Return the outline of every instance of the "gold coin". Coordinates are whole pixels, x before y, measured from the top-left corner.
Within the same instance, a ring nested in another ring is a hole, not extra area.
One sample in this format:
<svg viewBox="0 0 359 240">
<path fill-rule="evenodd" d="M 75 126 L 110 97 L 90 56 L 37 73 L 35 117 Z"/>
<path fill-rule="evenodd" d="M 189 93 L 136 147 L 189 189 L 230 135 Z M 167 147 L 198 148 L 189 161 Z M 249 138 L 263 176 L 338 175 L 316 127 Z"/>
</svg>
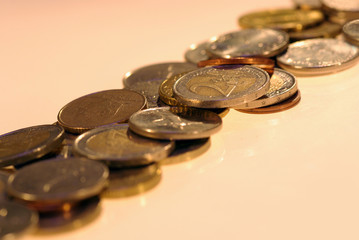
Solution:
<svg viewBox="0 0 359 240">
<path fill-rule="evenodd" d="M 311 10 L 289 9 L 279 9 L 277 10 L 273 10 L 261 11 L 247 14 L 239 18 L 239 25 L 243 28 L 273 28 L 288 31 L 292 30 L 299 31 L 310 26 L 316 25 L 324 20 L 324 16 L 323 13 L 317 10 Z"/>
<path fill-rule="evenodd" d="M 342 29 L 341 25 L 335 23 L 327 22 L 323 22 L 322 24 L 300 31 L 293 32 L 289 32 L 289 34 L 291 41 L 296 41 L 315 38 L 332 38 L 340 34 L 342 30 Z"/>
<path fill-rule="evenodd" d="M 172 106 L 178 106 L 180 105 L 173 95 L 173 86 L 176 81 L 181 77 L 185 75 L 188 72 L 184 72 L 184 73 L 177 74 L 164 80 L 161 84 L 159 88 L 159 96 L 162 101 L 166 104 Z"/>
</svg>

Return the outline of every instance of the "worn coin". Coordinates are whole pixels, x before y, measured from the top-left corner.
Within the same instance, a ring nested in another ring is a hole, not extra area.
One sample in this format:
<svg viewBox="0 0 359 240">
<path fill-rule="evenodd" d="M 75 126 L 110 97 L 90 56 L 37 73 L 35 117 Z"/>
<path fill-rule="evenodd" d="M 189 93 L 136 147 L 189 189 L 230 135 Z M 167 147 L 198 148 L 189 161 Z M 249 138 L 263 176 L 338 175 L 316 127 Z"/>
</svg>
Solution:
<svg viewBox="0 0 359 240">
<path fill-rule="evenodd" d="M 123 167 L 147 165 L 153 162 L 158 161 L 168 156 L 174 148 L 175 145 L 173 141 L 163 140 L 156 140 L 142 137 L 128 130 L 128 124 L 107 126 L 91 130 L 79 136 L 74 143 L 74 149 L 77 153 L 90 159 L 103 161 L 111 167 Z"/>
<path fill-rule="evenodd" d="M 286 31 L 295 30 L 301 30 L 307 27 L 315 25 L 323 21 L 324 20 L 324 16 L 322 12 L 318 10 L 311 10 L 289 9 L 278 9 L 276 10 L 268 10 L 255 12 L 244 15 L 239 18 L 239 25 L 243 28 L 269 28 L 278 29 Z"/>
<path fill-rule="evenodd" d="M 117 123 L 126 122 L 133 113 L 146 107 L 147 100 L 143 95 L 131 90 L 125 89 L 114 89 L 94 93 L 83 96 L 70 102 L 61 109 L 58 115 L 58 123 L 66 129 L 64 130 L 74 133 L 81 133 L 100 126 Z"/>
<path fill-rule="evenodd" d="M 319 25 L 308 28 L 301 31 L 297 31 L 289 32 L 289 34 L 291 41 L 296 41 L 315 38 L 332 38 L 340 34 L 342 30 L 342 26 L 338 24 L 329 22 L 324 22 Z"/>
<path fill-rule="evenodd" d="M 321 39 L 312 39 L 300 41 L 290 44 L 286 53 L 277 57 L 277 62 L 280 67 L 299 76 L 312 76 L 332 73 L 344 70 L 354 65 L 359 59 L 359 48 L 342 41 L 335 39 Z"/>
<path fill-rule="evenodd" d="M 355 45 L 359 46 L 359 19 L 355 20 L 354 20 L 347 23 L 343 26 L 343 33 L 345 37 L 346 40 L 351 43 Z"/>
<path fill-rule="evenodd" d="M 140 111 L 131 116 L 129 123 L 129 128 L 137 134 L 151 138 L 160 139 L 171 139 L 176 140 L 193 139 L 206 138 L 219 131 L 222 126 L 222 120 L 217 114 L 210 111 L 185 107 L 162 107 L 160 108 L 154 108 Z"/>
<path fill-rule="evenodd" d="M 185 55 L 184 56 L 186 61 L 191 63 L 196 64 L 201 61 L 207 60 L 209 59 L 209 55 L 207 53 L 207 49 L 209 45 L 209 41 L 207 41 L 197 44 L 193 44 L 185 51 Z"/>
<path fill-rule="evenodd" d="M 208 48 L 209 53 L 215 57 L 224 58 L 231 58 L 243 56 L 272 57 L 280 53 L 286 49 L 288 45 L 289 41 L 289 35 L 285 32 L 279 30 L 269 29 L 244 29 L 238 31 L 232 32 L 222 35 L 218 37 L 212 42 L 210 44 Z"/>
<path fill-rule="evenodd" d="M 27 162 L 41 157 L 52 151 L 61 145 L 61 143 L 64 137 L 64 130 L 61 126 L 49 125 L 40 125 L 38 126 L 34 126 L 17 130 L 0 136 L 0 167 L 23 164 Z"/>
<path fill-rule="evenodd" d="M 206 67 L 189 73 L 178 79 L 174 85 L 173 90 L 175 98 L 182 104 L 193 107 L 206 108 L 223 108 L 236 106 L 253 100 L 259 98 L 267 92 L 270 86 L 269 76 L 267 72 L 261 69 L 247 65 L 222 65 L 220 66 Z"/>
<path fill-rule="evenodd" d="M 60 159 L 58 158 L 45 161 L 41 161 L 24 167 L 17 171 L 8 178 L 7 191 L 9 195 L 35 208 L 40 211 L 47 211 L 62 210 L 64 204 L 71 204 L 99 194 L 106 185 L 109 172 L 108 168 L 102 163 L 90 160 L 76 158 Z"/>
<path fill-rule="evenodd" d="M 167 63 L 163 63 L 155 64 L 139 68 L 131 72 L 126 73 L 123 79 L 123 84 L 126 89 L 131 89 L 140 93 L 146 96 L 148 103 L 148 107 L 156 107 L 158 106 L 157 102 L 159 97 L 158 89 L 163 80 L 167 79 L 174 75 L 184 72 L 192 71 L 198 68 L 195 64 L 186 62 L 169 62 Z"/>
</svg>

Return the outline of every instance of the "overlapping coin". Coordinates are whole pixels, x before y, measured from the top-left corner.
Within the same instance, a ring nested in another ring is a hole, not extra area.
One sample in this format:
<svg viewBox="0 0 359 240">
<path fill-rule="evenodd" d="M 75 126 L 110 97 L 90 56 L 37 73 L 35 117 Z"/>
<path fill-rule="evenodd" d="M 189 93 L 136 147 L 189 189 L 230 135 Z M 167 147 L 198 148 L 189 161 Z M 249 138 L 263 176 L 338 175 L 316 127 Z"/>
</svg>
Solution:
<svg viewBox="0 0 359 240">
<path fill-rule="evenodd" d="M 343 33 L 345 37 L 346 41 L 357 46 L 359 46 L 359 19 L 355 20 L 354 20 L 347 23 L 343 26 Z"/>
</svg>

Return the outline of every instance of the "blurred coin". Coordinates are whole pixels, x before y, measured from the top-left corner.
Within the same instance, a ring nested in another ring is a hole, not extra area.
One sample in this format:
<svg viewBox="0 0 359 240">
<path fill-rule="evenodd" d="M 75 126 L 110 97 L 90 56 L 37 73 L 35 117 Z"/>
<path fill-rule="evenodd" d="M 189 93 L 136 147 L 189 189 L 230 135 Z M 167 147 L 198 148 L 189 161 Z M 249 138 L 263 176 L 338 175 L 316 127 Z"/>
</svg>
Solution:
<svg viewBox="0 0 359 240">
<path fill-rule="evenodd" d="M 357 47 L 336 39 L 312 39 L 300 41 L 290 44 L 286 53 L 277 57 L 277 64 L 284 69 L 299 76 L 311 76 L 327 74 L 344 70 L 354 65 L 359 59 L 359 50 Z"/>
<path fill-rule="evenodd" d="M 25 203 L 35 208 L 39 211 L 50 211 L 63 210 L 64 205 L 72 205 L 76 202 L 92 197 L 100 193 L 106 185 L 109 172 L 108 168 L 104 164 L 94 161 L 77 158 L 70 158 L 66 159 L 57 159 L 39 162 L 23 167 L 14 174 L 9 177 L 7 188 L 8 194 Z"/>
<path fill-rule="evenodd" d="M 343 32 L 346 40 L 352 44 L 359 46 L 359 19 L 355 20 L 354 20 L 347 23 L 343 26 Z"/>
<path fill-rule="evenodd" d="M 286 31 L 295 30 L 301 30 L 310 26 L 316 25 L 324 20 L 324 16 L 322 12 L 318 10 L 311 10 L 289 9 L 279 9 L 273 10 L 260 11 L 247 14 L 239 18 L 239 25 L 243 28 L 269 28 L 278 29 Z"/>
<path fill-rule="evenodd" d="M 349 21 L 354 20 L 359 18 L 359 1 L 357 0 L 321 0 L 322 5 L 322 9 L 325 14 L 328 15 L 329 20 L 331 21 L 342 25 Z"/>
<path fill-rule="evenodd" d="M 341 25 L 334 23 L 328 22 L 324 22 L 319 25 L 305 29 L 301 31 L 293 32 L 289 32 L 289 34 L 291 41 L 296 41 L 315 38 L 332 38 L 340 34 L 342 30 L 342 29 Z"/>
<path fill-rule="evenodd" d="M 185 53 L 185 57 L 186 61 L 191 63 L 196 64 L 201 61 L 208 60 L 209 58 L 208 54 L 207 53 L 207 49 L 209 45 L 209 41 L 208 41 L 197 44 L 193 44 L 187 49 Z"/>
<path fill-rule="evenodd" d="M 129 124 L 130 129 L 140 135 L 157 139 L 171 139 L 175 140 L 194 139 L 205 138 L 219 131 L 222 126 L 222 120 L 218 115 L 210 111 L 185 107 L 162 107 L 139 111 L 130 117 Z"/>
<path fill-rule="evenodd" d="M 32 210 L 20 204 L 12 202 L 4 201 L 0 201 L 0 239 L 15 239 L 34 228 L 38 222 L 38 214 Z"/>
<path fill-rule="evenodd" d="M 220 36 L 209 45 L 208 50 L 210 54 L 216 57 L 223 58 L 233 58 L 243 56 L 272 57 L 280 53 L 286 49 L 289 42 L 289 38 L 288 34 L 282 31 L 271 29 L 244 29 L 242 30 L 233 32 L 225 34 Z"/>
<path fill-rule="evenodd" d="M 97 160 L 101 160 L 111 167 L 123 167 L 147 165 L 153 162 L 158 161 L 168 156 L 174 148 L 174 142 L 165 140 L 156 140 L 142 137 L 128 130 L 128 124 L 107 126 L 91 130 L 79 136 L 76 140 L 74 146 L 75 152 L 90 159 Z"/>
<path fill-rule="evenodd" d="M 315 9 L 319 9 L 321 8 L 321 4 L 320 0 L 293 0 L 294 4 L 295 4 L 296 8 L 306 10 Z"/>
<path fill-rule="evenodd" d="M 270 86 L 269 76 L 268 73 L 261 69 L 247 65 L 222 65 L 220 66 L 206 67 L 191 72 L 178 79 L 174 85 L 173 90 L 174 95 L 178 102 L 191 107 L 208 108 L 223 108 L 236 106 L 256 99 L 264 95 L 268 90 Z"/>
<path fill-rule="evenodd" d="M 100 126 L 117 123 L 126 122 L 131 115 L 135 112 L 146 107 L 146 100 L 143 95 L 131 90 L 121 89 L 114 89 L 94 93 L 83 96 L 70 102 L 61 109 L 58 115 L 58 123 L 66 129 L 64 130 L 74 133 L 81 133 Z"/>
<path fill-rule="evenodd" d="M 45 155 L 60 146 L 62 141 L 64 137 L 64 130 L 62 127 L 53 125 L 41 125 L 20 129 L 0 136 L 0 167 L 11 165 L 23 164 L 27 162 L 41 157 Z"/>
<path fill-rule="evenodd" d="M 293 75 L 286 71 L 278 68 L 276 68 L 273 75 L 270 80 L 270 88 L 266 94 L 261 97 L 257 99 L 239 106 L 234 107 L 240 109 L 246 109 L 257 108 L 272 105 L 276 103 L 280 102 L 288 98 L 297 92 L 297 83 L 296 79 Z"/>
<path fill-rule="evenodd" d="M 184 62 L 170 62 L 166 63 L 155 64 L 143 67 L 135 70 L 131 72 L 126 73 L 123 79 L 123 84 L 126 89 L 131 89 L 140 93 L 146 96 L 148 103 L 148 107 L 158 107 L 157 103 L 159 95 L 158 90 L 160 85 L 162 81 L 172 76 L 180 73 L 185 72 L 191 71 L 197 69 L 197 67 L 195 64 Z"/>
</svg>

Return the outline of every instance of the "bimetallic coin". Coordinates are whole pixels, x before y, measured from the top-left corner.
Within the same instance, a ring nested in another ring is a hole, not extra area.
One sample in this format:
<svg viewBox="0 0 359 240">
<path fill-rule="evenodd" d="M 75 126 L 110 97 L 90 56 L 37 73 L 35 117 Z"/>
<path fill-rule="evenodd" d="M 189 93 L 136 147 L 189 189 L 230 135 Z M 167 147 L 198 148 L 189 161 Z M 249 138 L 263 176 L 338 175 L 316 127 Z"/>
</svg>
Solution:
<svg viewBox="0 0 359 240">
<path fill-rule="evenodd" d="M 315 38 L 332 38 L 340 34 L 342 30 L 342 26 L 338 24 L 329 22 L 324 22 L 319 25 L 305 29 L 301 31 L 293 32 L 289 32 L 289 34 L 291 41 L 296 41 Z"/>
<path fill-rule="evenodd" d="M 354 65 L 359 59 L 359 48 L 342 41 L 335 39 L 321 39 L 312 39 L 300 41 L 290 44 L 286 53 L 277 57 L 277 62 L 280 67 L 299 76 L 311 76 L 327 74 L 344 70 Z"/>
<path fill-rule="evenodd" d="M 163 80 L 180 73 L 185 72 L 191 71 L 197 69 L 197 66 L 194 64 L 186 62 L 171 62 L 165 63 L 155 64 L 143 67 L 135 70 L 131 72 L 126 73 L 123 79 L 123 84 L 126 89 L 131 89 L 140 93 L 146 96 L 148 103 L 148 107 L 156 107 L 158 106 L 157 102 L 159 97 L 158 89 Z"/>
<path fill-rule="evenodd" d="M 310 10 L 288 9 L 279 9 L 277 10 L 273 10 L 261 11 L 247 14 L 239 18 L 239 25 L 243 28 L 269 28 L 278 29 L 286 31 L 295 30 L 301 30 L 307 27 L 315 25 L 323 21 L 324 20 L 324 16 L 322 12 L 318 10 Z"/>
<path fill-rule="evenodd" d="M 79 136 L 76 140 L 74 145 L 74 149 L 77 153 L 90 159 L 103 161 L 104 162 L 111 167 L 124 167 L 148 165 L 153 162 L 158 161 L 166 157 L 171 153 L 175 146 L 174 141 L 148 139 L 138 135 L 128 130 L 128 124 L 107 126 L 91 130 Z"/>
<path fill-rule="evenodd" d="M 207 42 L 203 42 L 197 45 L 198 44 L 193 44 L 189 47 L 188 51 L 187 49 L 184 56 L 186 60 L 186 61 L 191 63 L 196 64 L 201 61 L 208 60 L 209 58 L 208 54 L 207 53 L 207 49 L 209 45 L 209 41 L 205 41 Z"/>
<path fill-rule="evenodd" d="M 359 46 L 359 18 L 358 20 L 354 20 L 347 23 L 343 26 L 343 32 L 346 39 L 346 40 L 352 44 Z"/>
<path fill-rule="evenodd" d="M 20 236 L 34 228 L 38 222 L 38 214 L 32 210 L 20 204 L 13 202 L 4 201 L 0 201 L 0 239 L 16 239 Z"/>
<path fill-rule="evenodd" d="M 89 94 L 72 101 L 63 107 L 58 114 L 58 123 L 68 131 L 74 133 L 81 133 L 94 128 L 105 125 L 126 122 L 133 113 L 146 107 L 147 102 L 146 99 L 143 95 L 131 90 L 123 89 L 113 89 Z"/>
<path fill-rule="evenodd" d="M 233 107 L 239 109 L 246 109 L 257 108 L 272 105 L 276 103 L 280 102 L 288 98 L 297 92 L 297 83 L 296 79 L 293 75 L 288 72 L 278 68 L 276 68 L 273 75 L 270 80 L 270 87 L 267 93 L 261 97 L 253 101 L 244 104 L 239 106 Z"/>
<path fill-rule="evenodd" d="M 140 111 L 131 116 L 129 123 L 129 128 L 137 134 L 151 138 L 160 139 L 169 139 L 178 140 L 193 139 L 206 138 L 220 130 L 222 126 L 222 120 L 218 115 L 210 111 L 185 107 L 163 107 L 161 108 L 154 108 Z"/>
<path fill-rule="evenodd" d="M 268 73 L 261 69 L 252 66 L 242 65 L 220 65 L 222 66 L 207 67 L 191 72 L 178 79 L 174 85 L 173 90 L 175 98 L 182 104 L 193 107 L 206 108 L 223 108 L 236 106 L 256 99 L 264 95 L 268 90 L 270 86 L 269 76 Z"/>
<path fill-rule="evenodd" d="M 280 53 L 286 49 L 288 45 L 289 41 L 289 37 L 287 33 L 282 31 L 271 29 L 244 29 L 239 31 L 228 33 L 220 36 L 209 45 L 208 50 L 210 54 L 216 57 L 223 58 L 231 58 L 248 56 L 265 57 L 272 57 Z"/>
<path fill-rule="evenodd" d="M 27 162 L 41 157 L 54 150 L 60 146 L 62 141 L 64 137 L 64 130 L 61 126 L 49 125 L 41 125 L 20 129 L 0 136 L 0 167 L 23 164 Z"/>
<path fill-rule="evenodd" d="M 104 164 L 95 161 L 77 158 L 57 159 L 39 162 L 23 167 L 14 174 L 10 176 L 7 185 L 7 191 L 9 195 L 35 208 L 40 211 L 47 211 L 62 210 L 65 203 L 70 205 L 74 203 L 97 195 L 103 190 L 107 183 L 109 172 L 108 168 Z"/>
</svg>

